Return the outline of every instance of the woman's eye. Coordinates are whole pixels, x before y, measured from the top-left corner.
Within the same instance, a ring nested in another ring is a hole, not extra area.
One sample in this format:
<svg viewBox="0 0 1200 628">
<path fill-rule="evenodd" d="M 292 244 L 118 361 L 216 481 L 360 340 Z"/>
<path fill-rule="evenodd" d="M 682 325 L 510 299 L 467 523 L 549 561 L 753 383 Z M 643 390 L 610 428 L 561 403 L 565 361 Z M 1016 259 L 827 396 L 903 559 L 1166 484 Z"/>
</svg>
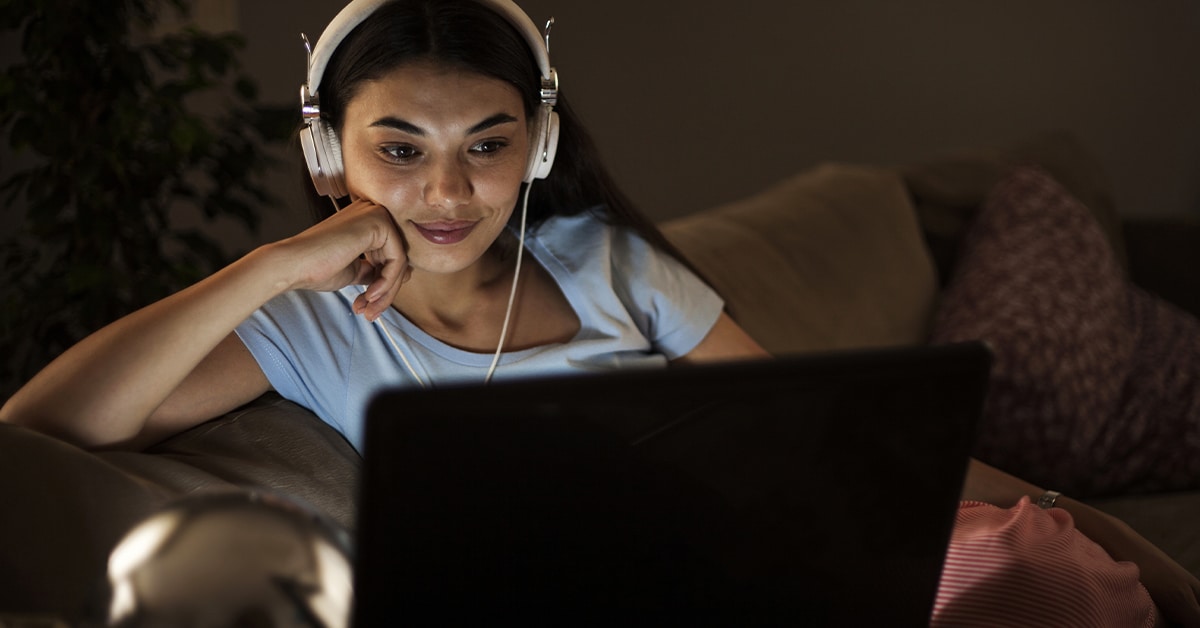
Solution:
<svg viewBox="0 0 1200 628">
<path fill-rule="evenodd" d="M 508 145 L 508 143 L 500 140 L 488 140 L 476 144 L 472 149 L 473 152 L 488 155 L 496 153 L 500 151 Z"/>
<path fill-rule="evenodd" d="M 379 149 L 384 155 L 394 161 L 401 162 L 409 161 L 417 157 L 419 153 L 416 148 L 410 145 L 393 145 L 391 146 L 384 146 Z"/>
</svg>

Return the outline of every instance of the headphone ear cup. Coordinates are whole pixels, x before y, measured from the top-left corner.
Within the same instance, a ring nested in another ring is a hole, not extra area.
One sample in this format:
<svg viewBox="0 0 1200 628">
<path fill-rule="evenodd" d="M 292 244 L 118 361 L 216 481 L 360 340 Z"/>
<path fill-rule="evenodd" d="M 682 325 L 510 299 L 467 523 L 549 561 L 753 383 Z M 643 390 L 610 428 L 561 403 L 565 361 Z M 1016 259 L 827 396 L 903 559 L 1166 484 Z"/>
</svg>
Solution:
<svg viewBox="0 0 1200 628">
<path fill-rule="evenodd" d="M 533 137 L 531 154 L 529 158 L 525 182 L 531 182 L 535 179 L 543 179 L 547 177 L 553 167 L 559 138 L 559 120 L 558 115 L 549 105 L 543 105 L 538 117 L 538 126 Z"/>
<path fill-rule="evenodd" d="M 334 131 L 321 120 L 317 119 L 310 122 L 301 132 L 301 145 L 313 184 L 318 194 L 340 199 L 348 194 L 344 180 L 344 172 L 340 143 Z"/>
<path fill-rule="evenodd" d="M 342 151 L 338 137 L 332 128 L 327 126 L 322 121 L 320 128 L 324 133 L 325 141 L 324 146 L 326 153 L 325 157 L 328 164 L 328 178 L 335 197 L 340 198 L 349 194 L 344 177 L 344 169 L 342 157 Z"/>
</svg>

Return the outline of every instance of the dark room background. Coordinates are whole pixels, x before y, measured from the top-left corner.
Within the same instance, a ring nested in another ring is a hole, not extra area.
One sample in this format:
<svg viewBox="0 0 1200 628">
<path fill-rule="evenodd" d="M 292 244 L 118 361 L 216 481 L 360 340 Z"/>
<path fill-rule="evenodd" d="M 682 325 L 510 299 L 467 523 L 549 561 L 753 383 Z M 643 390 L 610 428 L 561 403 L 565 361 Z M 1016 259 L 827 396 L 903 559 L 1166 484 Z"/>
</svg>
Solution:
<svg viewBox="0 0 1200 628">
<path fill-rule="evenodd" d="M 588 123 L 617 178 L 648 213 L 660 220 L 733 200 L 806 167 L 829 160 L 901 165 L 953 152 L 1002 146 L 1054 128 L 1074 131 L 1100 158 L 1114 188 L 1119 210 L 1127 215 L 1200 214 L 1200 3 L 1190 0 L 1137 3 L 1120 0 L 938 0 L 744 1 L 525 0 L 520 3 L 539 25 L 554 15 L 551 55 L 566 90 Z M 253 1 L 199 0 L 228 15 L 248 38 L 247 62 L 269 98 L 293 102 L 304 70 L 299 31 L 314 37 L 343 4 L 342 0 Z M 267 227 L 286 229 L 287 215 Z"/>
<path fill-rule="evenodd" d="M 1120 213 L 1141 216 L 1200 214 L 1200 4 L 1194 0 L 1159 0 L 1148 4 L 1116 0 L 933 0 L 747 1 L 523 0 L 521 4 L 540 25 L 553 14 L 552 57 L 567 91 L 589 125 L 619 182 L 652 218 L 665 219 L 737 199 L 804 168 L 831 160 L 889 165 L 911 163 L 951 153 L 1005 146 L 1046 130 L 1071 130 L 1099 157 L 1111 181 Z M 345 0 L 195 0 L 195 22 L 212 30 L 238 30 L 248 39 L 243 61 L 268 102 L 294 104 L 305 69 L 299 32 L 314 40 Z M 265 215 L 262 240 L 289 235 L 309 221 L 296 186 L 297 151 L 289 151 L 271 180 L 287 207 Z M 0 42 L 6 56 L 13 52 L 14 41 Z"/>
</svg>

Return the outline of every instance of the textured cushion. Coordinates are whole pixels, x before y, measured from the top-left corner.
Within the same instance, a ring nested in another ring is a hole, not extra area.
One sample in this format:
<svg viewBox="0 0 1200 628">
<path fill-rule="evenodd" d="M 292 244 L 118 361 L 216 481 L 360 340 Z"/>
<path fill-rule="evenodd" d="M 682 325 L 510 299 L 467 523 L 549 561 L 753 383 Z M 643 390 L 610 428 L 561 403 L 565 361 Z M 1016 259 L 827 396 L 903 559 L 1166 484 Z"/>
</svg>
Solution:
<svg viewBox="0 0 1200 628">
<path fill-rule="evenodd" d="M 751 198 L 663 224 L 664 233 L 725 298 L 730 315 L 769 351 L 778 354 L 805 351 L 924 343 L 935 301 L 936 275 L 900 176 L 886 170 L 844 165 L 827 165 L 796 175 Z"/>
<path fill-rule="evenodd" d="M 1025 168 L 1014 171 L 994 189 L 965 239 L 955 275 L 945 291 L 931 338 L 935 342 L 983 339 L 993 346 L 997 357 L 976 456 L 1010 472 L 1046 486 L 1068 490 L 1081 495 L 1200 487 L 1200 321 L 1129 284 L 1093 214 L 1044 171 Z"/>
</svg>

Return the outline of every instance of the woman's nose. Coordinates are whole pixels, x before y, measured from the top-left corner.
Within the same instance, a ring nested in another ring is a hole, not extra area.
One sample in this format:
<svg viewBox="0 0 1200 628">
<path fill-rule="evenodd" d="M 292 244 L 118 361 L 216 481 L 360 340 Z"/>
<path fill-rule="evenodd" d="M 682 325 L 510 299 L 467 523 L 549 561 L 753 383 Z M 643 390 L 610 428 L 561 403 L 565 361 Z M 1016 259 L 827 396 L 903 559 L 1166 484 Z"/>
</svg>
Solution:
<svg viewBox="0 0 1200 628">
<path fill-rule="evenodd" d="M 428 175 L 423 193 L 425 203 L 433 207 L 452 208 L 465 204 L 469 201 L 473 193 L 471 183 L 465 167 L 458 159 L 449 158 L 440 160 L 429 168 Z"/>
</svg>

